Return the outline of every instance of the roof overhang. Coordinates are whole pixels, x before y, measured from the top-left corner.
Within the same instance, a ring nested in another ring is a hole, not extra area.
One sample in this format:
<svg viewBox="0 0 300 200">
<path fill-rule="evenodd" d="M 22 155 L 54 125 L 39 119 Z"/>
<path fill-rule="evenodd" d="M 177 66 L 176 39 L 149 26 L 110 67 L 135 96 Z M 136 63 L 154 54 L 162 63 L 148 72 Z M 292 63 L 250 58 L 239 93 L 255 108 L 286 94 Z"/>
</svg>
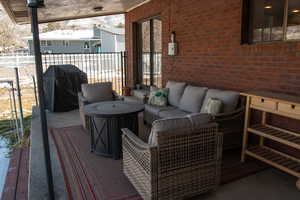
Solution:
<svg viewBox="0 0 300 200">
<path fill-rule="evenodd" d="M 152 0 L 58 0 L 44 0 L 45 8 L 39 8 L 39 23 L 45 23 L 59 21 L 78 19 L 85 18 L 118 14 L 126 13 L 135 8 Z M 0 0 L 0 2 L 9 16 L 15 23 L 20 24 L 26 24 L 30 23 L 30 17 L 29 11 L 26 0 Z M 97 7 L 102 7 L 102 10 L 93 9 Z"/>
</svg>

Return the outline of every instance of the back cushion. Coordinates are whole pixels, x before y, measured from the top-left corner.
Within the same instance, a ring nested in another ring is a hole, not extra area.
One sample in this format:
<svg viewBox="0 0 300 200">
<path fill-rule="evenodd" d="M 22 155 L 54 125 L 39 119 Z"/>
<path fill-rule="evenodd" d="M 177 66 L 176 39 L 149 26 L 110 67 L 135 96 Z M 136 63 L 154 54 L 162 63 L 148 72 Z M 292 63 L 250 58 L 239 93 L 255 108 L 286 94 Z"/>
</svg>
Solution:
<svg viewBox="0 0 300 200">
<path fill-rule="evenodd" d="M 169 81 L 168 81 L 166 85 L 166 88 L 169 88 L 168 101 L 170 105 L 178 107 L 179 105 L 180 100 L 184 91 L 186 85 L 187 84 L 183 82 Z"/>
<path fill-rule="evenodd" d="M 173 118 L 167 118 L 154 121 L 152 124 L 151 132 L 148 140 L 148 144 L 152 146 L 157 146 L 157 133 L 159 132 L 177 130 L 182 130 L 191 129 L 192 127 L 191 121 L 186 117 L 175 117 Z"/>
<path fill-rule="evenodd" d="M 236 109 L 238 102 L 240 94 L 238 92 L 232 91 L 224 91 L 216 89 L 209 89 L 206 94 L 204 101 L 201 108 L 201 113 L 205 113 L 205 108 L 210 98 L 215 99 L 221 100 L 222 102 L 222 108 L 221 113 L 225 113 L 234 111 Z"/>
<path fill-rule="evenodd" d="M 184 117 L 176 117 L 168 118 L 157 120 L 153 122 L 151 132 L 148 140 L 148 144 L 152 146 L 157 146 L 158 142 L 157 140 L 157 136 L 158 132 L 170 131 L 187 130 L 192 130 L 197 128 L 201 128 L 203 125 L 211 122 L 212 118 L 209 114 L 198 113 L 196 114 L 191 114 Z"/>
<path fill-rule="evenodd" d="M 82 84 L 82 91 L 83 95 L 88 101 L 90 103 L 98 102 L 103 101 L 108 101 L 113 100 L 112 85 L 112 83 L 110 82 L 104 82 L 104 83 L 86 84 Z"/>
<path fill-rule="evenodd" d="M 201 87 L 187 86 L 185 89 L 183 94 L 180 100 L 179 107 L 181 109 L 185 111 L 194 113 L 199 112 L 200 112 L 201 106 L 203 102 L 203 100 L 208 89 L 209 88 Z"/>
<path fill-rule="evenodd" d="M 132 95 L 141 99 L 145 98 L 144 97 L 149 95 L 149 91 L 147 90 L 141 90 L 143 89 L 137 90 L 138 89 L 132 91 Z"/>
</svg>

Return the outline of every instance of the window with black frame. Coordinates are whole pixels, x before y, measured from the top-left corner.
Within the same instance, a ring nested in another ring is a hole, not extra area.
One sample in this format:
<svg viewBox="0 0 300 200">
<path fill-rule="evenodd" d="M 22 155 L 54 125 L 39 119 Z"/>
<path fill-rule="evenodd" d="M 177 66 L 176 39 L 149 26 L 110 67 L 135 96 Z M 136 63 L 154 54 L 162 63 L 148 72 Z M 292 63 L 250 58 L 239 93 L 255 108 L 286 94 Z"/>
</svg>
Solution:
<svg viewBox="0 0 300 200">
<path fill-rule="evenodd" d="M 160 19 L 156 17 L 157 18 L 152 18 L 139 23 L 138 24 L 138 37 L 139 39 L 137 47 L 138 49 L 138 76 L 139 78 L 138 83 L 145 87 L 152 86 L 161 87 L 162 83 L 161 72 L 161 67 L 162 45 L 162 23 Z"/>
<path fill-rule="evenodd" d="M 243 22 L 243 30 L 242 43 L 255 43 L 266 42 L 279 41 L 296 40 L 300 40 L 300 0 L 244 0 L 244 6 L 243 13 L 244 17 Z"/>
</svg>

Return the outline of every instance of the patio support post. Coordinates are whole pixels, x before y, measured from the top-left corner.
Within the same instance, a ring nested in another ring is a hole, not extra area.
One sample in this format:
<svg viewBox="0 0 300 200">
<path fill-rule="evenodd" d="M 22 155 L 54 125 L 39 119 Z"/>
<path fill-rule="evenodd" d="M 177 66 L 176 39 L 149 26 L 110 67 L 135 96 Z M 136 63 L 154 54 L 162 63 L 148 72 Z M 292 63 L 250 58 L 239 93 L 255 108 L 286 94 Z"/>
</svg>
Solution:
<svg viewBox="0 0 300 200">
<path fill-rule="evenodd" d="M 42 59 L 40 49 L 39 31 L 38 22 L 37 7 L 33 6 L 31 7 L 30 5 L 31 17 L 31 24 L 33 36 L 34 51 L 35 57 L 36 68 L 36 72 L 38 91 L 39 104 L 42 132 L 43 140 L 44 154 L 47 176 L 48 189 L 49 195 L 49 199 L 54 200 L 53 175 L 52 177 L 51 159 L 50 157 L 49 142 L 48 133 L 47 120 L 45 110 L 45 103 L 43 87 L 43 76 Z"/>
</svg>

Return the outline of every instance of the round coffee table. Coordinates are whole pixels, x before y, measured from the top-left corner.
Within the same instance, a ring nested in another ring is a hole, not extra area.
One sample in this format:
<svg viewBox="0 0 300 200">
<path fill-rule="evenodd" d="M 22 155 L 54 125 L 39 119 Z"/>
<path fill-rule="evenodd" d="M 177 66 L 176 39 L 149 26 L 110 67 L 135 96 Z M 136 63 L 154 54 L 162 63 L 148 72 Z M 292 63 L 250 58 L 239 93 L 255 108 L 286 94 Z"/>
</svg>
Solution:
<svg viewBox="0 0 300 200">
<path fill-rule="evenodd" d="M 102 156 L 111 157 L 115 159 L 120 159 L 121 155 L 122 145 L 122 136 L 121 128 L 127 128 L 131 130 L 135 133 L 139 132 L 138 131 L 138 113 L 144 110 L 144 104 L 139 104 L 121 101 L 107 101 L 103 102 L 95 103 L 84 106 L 84 112 L 88 119 L 88 129 L 90 133 L 91 139 L 91 151 L 97 154 Z"/>
</svg>

